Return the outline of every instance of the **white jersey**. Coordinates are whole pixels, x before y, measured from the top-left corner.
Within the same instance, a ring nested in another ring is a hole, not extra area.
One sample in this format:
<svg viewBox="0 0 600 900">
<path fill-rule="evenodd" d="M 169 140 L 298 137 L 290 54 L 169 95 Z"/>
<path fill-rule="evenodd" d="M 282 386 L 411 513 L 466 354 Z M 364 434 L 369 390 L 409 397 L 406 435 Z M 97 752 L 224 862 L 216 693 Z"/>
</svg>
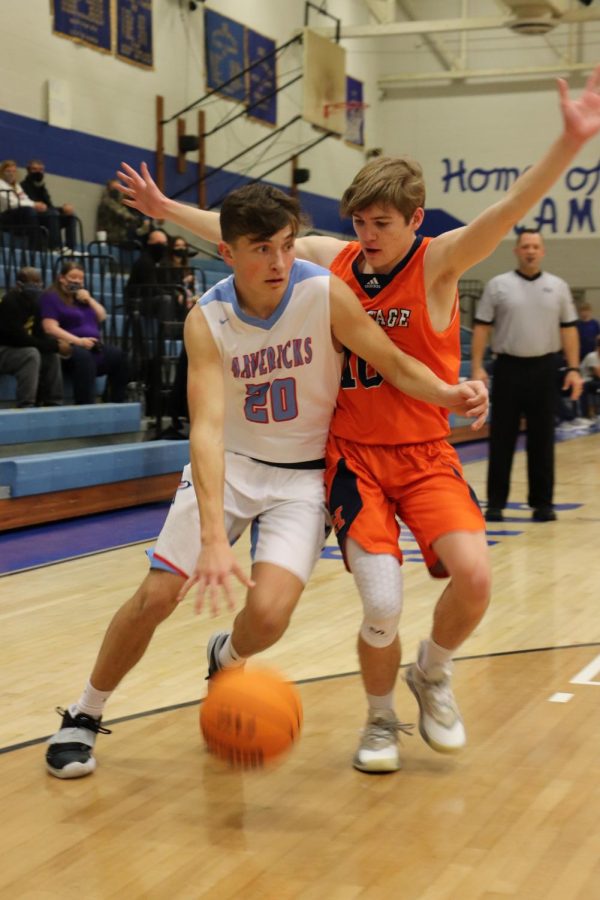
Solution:
<svg viewBox="0 0 600 900">
<path fill-rule="evenodd" d="M 289 284 L 284 296 L 272 315 L 264 320 L 250 316 L 240 308 L 235 290 L 233 275 L 214 285 L 199 302 L 223 361 L 225 392 L 224 444 L 226 450 L 270 463 L 288 464 L 317 460 L 324 456 L 326 439 L 340 384 L 343 355 L 335 350 L 332 339 L 329 301 L 330 273 L 320 266 L 296 260 L 291 268 Z"/>
<path fill-rule="evenodd" d="M 569 287 L 565 281 L 550 273 L 542 272 L 530 279 L 517 271 L 510 271 L 494 277 L 486 286 L 475 311 L 475 321 L 485 324 L 494 324 L 491 345 L 494 353 L 526 358 L 537 357 L 559 352 L 561 346 L 561 326 L 576 324 L 577 316 Z"/>
</svg>

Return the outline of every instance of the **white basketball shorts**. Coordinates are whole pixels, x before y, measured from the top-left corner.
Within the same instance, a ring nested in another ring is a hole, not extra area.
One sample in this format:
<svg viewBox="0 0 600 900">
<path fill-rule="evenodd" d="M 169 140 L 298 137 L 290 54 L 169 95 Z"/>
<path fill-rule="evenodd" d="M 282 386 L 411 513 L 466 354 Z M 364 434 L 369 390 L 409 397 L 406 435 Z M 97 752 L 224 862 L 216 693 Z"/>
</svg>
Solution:
<svg viewBox="0 0 600 900">
<path fill-rule="evenodd" d="M 226 452 L 224 502 L 226 530 L 231 544 L 235 543 L 247 527 L 251 527 L 251 562 L 270 562 L 292 572 L 305 584 L 308 580 L 324 544 L 326 535 L 326 519 L 323 471 L 281 468 L 258 462 L 238 454 Z M 167 517 L 154 548 L 149 554 L 153 568 L 165 569 L 187 577 L 193 572 L 200 550 L 201 539 L 198 506 L 192 482 L 191 467 L 188 463 L 184 468 L 181 481 Z"/>
</svg>

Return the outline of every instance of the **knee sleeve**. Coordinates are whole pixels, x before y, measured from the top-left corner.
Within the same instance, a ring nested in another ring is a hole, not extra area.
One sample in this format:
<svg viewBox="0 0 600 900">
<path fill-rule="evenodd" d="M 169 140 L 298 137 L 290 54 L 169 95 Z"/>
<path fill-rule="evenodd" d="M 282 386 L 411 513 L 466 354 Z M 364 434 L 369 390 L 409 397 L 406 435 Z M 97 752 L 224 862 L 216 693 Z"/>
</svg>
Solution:
<svg viewBox="0 0 600 900">
<path fill-rule="evenodd" d="M 375 554 L 366 552 L 353 539 L 348 538 L 346 544 L 347 559 L 362 601 L 364 616 L 360 631 L 361 638 L 372 647 L 382 648 L 388 646 L 392 643 L 396 636 L 402 608 L 403 592 L 403 579 L 401 566 L 396 558 L 389 554 Z"/>
</svg>

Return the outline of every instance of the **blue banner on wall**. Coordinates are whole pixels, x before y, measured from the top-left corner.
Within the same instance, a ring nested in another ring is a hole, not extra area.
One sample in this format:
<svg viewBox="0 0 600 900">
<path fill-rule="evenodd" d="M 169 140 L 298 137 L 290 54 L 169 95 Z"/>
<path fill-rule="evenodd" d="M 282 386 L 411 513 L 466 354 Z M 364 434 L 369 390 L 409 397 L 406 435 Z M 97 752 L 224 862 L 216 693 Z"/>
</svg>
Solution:
<svg viewBox="0 0 600 900">
<path fill-rule="evenodd" d="M 204 21 L 205 38 L 206 78 L 208 90 L 216 90 L 219 94 L 244 103 L 247 95 L 245 77 L 234 78 L 245 69 L 245 53 L 244 26 L 209 9 L 205 9 Z"/>
<path fill-rule="evenodd" d="M 111 0 L 53 0 L 54 24 L 54 32 L 71 40 L 105 52 L 111 52 Z"/>
<path fill-rule="evenodd" d="M 246 66 L 257 63 L 248 74 L 248 102 L 249 106 L 248 115 L 272 125 L 276 125 L 277 115 L 277 100 L 276 91 L 277 87 L 275 41 L 247 28 L 246 33 Z"/>
<path fill-rule="evenodd" d="M 153 68 L 152 15 L 152 0 L 117 0 L 117 29 L 116 56 L 125 61 L 146 68 Z"/>
<path fill-rule="evenodd" d="M 346 131 L 344 136 L 346 141 L 351 144 L 360 147 L 364 147 L 365 142 L 364 133 L 364 116 L 363 93 L 363 83 L 357 79 L 347 76 L 346 79 L 346 102 L 349 104 L 346 110 Z"/>
</svg>

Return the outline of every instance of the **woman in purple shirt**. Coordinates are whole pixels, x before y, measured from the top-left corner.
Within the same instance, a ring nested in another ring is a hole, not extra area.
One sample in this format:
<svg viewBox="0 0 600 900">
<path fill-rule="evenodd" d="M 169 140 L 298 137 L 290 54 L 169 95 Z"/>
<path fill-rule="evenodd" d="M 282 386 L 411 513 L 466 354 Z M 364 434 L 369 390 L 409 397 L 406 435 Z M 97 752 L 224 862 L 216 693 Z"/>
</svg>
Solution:
<svg viewBox="0 0 600 900">
<path fill-rule="evenodd" d="M 63 362 L 64 369 L 72 378 L 75 404 L 95 404 L 95 380 L 98 375 L 108 375 L 107 399 L 113 402 L 125 402 L 128 379 L 128 369 L 127 358 L 119 348 L 102 343 L 100 326 L 107 314 L 103 306 L 93 298 L 84 287 L 84 271 L 78 263 L 70 261 L 63 264 L 54 283 L 40 298 L 40 313 L 44 330 L 48 334 L 68 342 L 72 348 L 72 355 Z"/>
</svg>

